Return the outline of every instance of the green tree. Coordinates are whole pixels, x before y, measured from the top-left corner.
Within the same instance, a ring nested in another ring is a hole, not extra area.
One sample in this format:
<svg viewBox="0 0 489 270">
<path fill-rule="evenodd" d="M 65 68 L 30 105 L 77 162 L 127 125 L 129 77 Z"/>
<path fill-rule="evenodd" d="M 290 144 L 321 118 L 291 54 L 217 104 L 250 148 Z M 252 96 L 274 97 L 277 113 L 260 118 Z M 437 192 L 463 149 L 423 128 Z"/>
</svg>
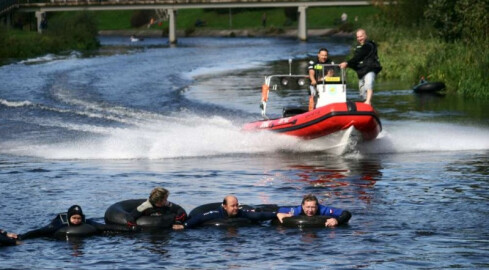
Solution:
<svg viewBox="0 0 489 270">
<path fill-rule="evenodd" d="M 46 32 L 48 36 L 55 40 L 59 48 L 64 48 L 69 47 L 76 50 L 89 50 L 99 48 L 99 43 L 97 38 L 98 32 L 95 18 L 92 12 L 84 11 L 82 12 L 71 12 L 55 17 L 49 22 L 49 26 Z"/>
<path fill-rule="evenodd" d="M 488 14 L 489 10 L 489 1 L 485 0 L 431 0 L 425 13 L 425 18 L 433 25 L 436 30 L 438 35 L 449 41 L 461 39 L 466 42 L 485 39 L 489 33 L 489 18 Z"/>
<path fill-rule="evenodd" d="M 399 0 L 395 3 L 391 3 L 394 1 L 385 0 L 381 0 L 376 3 L 382 9 L 384 18 L 391 24 L 397 25 L 412 26 L 417 26 L 423 24 L 425 20 L 424 15 L 425 11 L 428 6 L 428 2 L 425 0 Z"/>
</svg>

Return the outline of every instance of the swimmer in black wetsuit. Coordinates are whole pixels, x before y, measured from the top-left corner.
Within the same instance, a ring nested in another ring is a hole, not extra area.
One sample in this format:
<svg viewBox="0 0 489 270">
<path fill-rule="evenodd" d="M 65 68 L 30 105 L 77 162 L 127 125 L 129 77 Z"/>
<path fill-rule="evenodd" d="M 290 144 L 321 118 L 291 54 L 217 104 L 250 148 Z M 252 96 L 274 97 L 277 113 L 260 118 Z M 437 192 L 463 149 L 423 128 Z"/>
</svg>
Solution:
<svg viewBox="0 0 489 270">
<path fill-rule="evenodd" d="M 175 214 L 175 216 L 172 228 L 175 230 L 179 230 L 184 228 L 183 223 L 187 217 L 187 213 L 182 207 L 178 205 L 168 201 L 169 192 L 167 189 L 160 187 L 155 187 L 151 192 L 149 198 L 130 213 L 126 218 L 128 222 L 128 225 L 132 225 L 136 224 L 137 219 L 142 216 L 160 216 L 168 214 Z"/>
<path fill-rule="evenodd" d="M 41 228 L 33 230 L 23 234 L 19 235 L 18 238 L 22 240 L 27 239 L 39 237 L 50 236 L 54 236 L 55 232 L 65 227 L 75 227 L 83 225 L 81 224 L 86 224 L 90 225 L 95 229 L 96 233 L 111 232 L 128 232 L 137 230 L 137 226 L 127 226 L 111 224 L 102 224 L 94 221 L 90 219 L 86 220 L 84 215 L 80 206 L 76 205 L 72 205 L 68 210 L 68 212 L 58 214 L 51 222 L 51 223 Z"/>
<path fill-rule="evenodd" d="M 208 221 L 220 219 L 244 218 L 253 222 L 258 222 L 272 219 L 276 217 L 281 222 L 284 217 L 289 217 L 293 215 L 287 213 L 265 212 L 257 212 L 250 210 L 239 209 L 239 205 L 238 200 L 235 196 L 229 195 L 224 198 L 222 205 L 218 209 L 195 215 L 196 216 L 190 216 L 189 218 L 185 223 L 185 228 L 191 228 L 199 226 Z"/>
<path fill-rule="evenodd" d="M 0 246 L 13 246 L 19 244 L 19 242 L 17 234 L 8 232 L 3 230 L 0 230 Z"/>
</svg>

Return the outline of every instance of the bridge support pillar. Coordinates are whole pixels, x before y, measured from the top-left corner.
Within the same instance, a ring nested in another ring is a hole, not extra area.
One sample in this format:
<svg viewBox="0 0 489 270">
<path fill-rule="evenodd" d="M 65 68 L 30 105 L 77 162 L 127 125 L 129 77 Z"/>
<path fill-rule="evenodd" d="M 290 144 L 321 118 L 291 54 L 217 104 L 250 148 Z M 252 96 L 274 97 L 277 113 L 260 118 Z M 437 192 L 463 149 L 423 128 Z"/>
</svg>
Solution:
<svg viewBox="0 0 489 270">
<path fill-rule="evenodd" d="M 305 6 L 299 6 L 298 9 L 299 16 L 298 21 L 298 38 L 303 41 L 306 41 L 307 39 L 307 15 L 306 11 L 307 7 Z"/>
<path fill-rule="evenodd" d="M 169 43 L 171 44 L 175 44 L 177 43 L 176 30 L 176 10 L 172 9 L 168 9 L 167 11 L 169 16 Z"/>
<path fill-rule="evenodd" d="M 35 14 L 35 16 L 37 20 L 37 31 L 38 33 L 42 33 L 42 23 L 45 18 L 46 15 L 45 12 L 41 11 L 36 11 Z"/>
<path fill-rule="evenodd" d="M 11 28 L 12 24 L 12 13 L 8 12 L 10 13 L 5 14 L 5 16 L 2 20 L 4 25 L 8 28 Z"/>
</svg>

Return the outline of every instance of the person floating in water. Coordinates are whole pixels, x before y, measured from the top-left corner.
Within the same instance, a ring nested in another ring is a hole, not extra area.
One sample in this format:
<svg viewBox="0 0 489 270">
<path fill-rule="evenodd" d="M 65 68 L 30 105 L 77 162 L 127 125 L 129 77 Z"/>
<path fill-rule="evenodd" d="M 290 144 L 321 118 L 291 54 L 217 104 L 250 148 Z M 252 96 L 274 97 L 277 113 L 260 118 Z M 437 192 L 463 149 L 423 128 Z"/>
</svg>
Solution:
<svg viewBox="0 0 489 270">
<path fill-rule="evenodd" d="M 257 222 L 269 220 L 276 218 L 278 218 L 281 223 L 284 217 L 291 217 L 292 215 L 288 213 L 266 212 L 256 212 L 252 210 L 245 210 L 239 208 L 239 203 L 237 197 L 229 195 L 224 198 L 221 206 L 214 210 L 198 214 L 190 217 L 185 223 L 185 228 L 191 228 L 196 227 L 205 223 L 206 222 L 214 220 L 223 219 L 243 218 L 248 220 L 252 222 Z"/>
<path fill-rule="evenodd" d="M 20 243 L 17 234 L 5 231 L 0 229 L 0 246 L 12 246 L 17 245 Z"/>
<path fill-rule="evenodd" d="M 175 214 L 174 222 L 172 228 L 176 230 L 182 229 L 184 228 L 183 223 L 187 217 L 187 213 L 182 207 L 178 205 L 168 201 L 168 198 L 170 193 L 167 189 L 160 187 L 155 187 L 151 192 L 149 198 L 135 209 L 128 215 L 126 217 L 129 225 L 135 225 L 138 218 L 142 216 L 160 216 L 165 215 L 170 213 Z"/>
<path fill-rule="evenodd" d="M 61 229 L 69 227 L 72 228 L 76 228 L 85 224 L 91 225 L 91 234 L 99 234 L 105 232 L 127 232 L 136 231 L 138 228 L 135 226 L 128 226 L 111 224 L 109 225 L 96 222 L 90 219 L 86 219 L 80 206 L 78 205 L 74 205 L 69 208 L 67 212 L 58 214 L 49 224 L 41 228 L 29 231 L 23 234 L 18 235 L 18 239 L 22 240 L 40 237 L 46 237 L 55 236 L 55 233 Z"/>
<path fill-rule="evenodd" d="M 337 208 L 330 207 L 319 204 L 317 197 L 311 194 L 307 194 L 309 195 L 304 196 L 302 202 L 300 206 L 292 207 L 280 207 L 278 211 L 280 213 L 290 213 L 294 216 L 325 216 L 332 217 L 327 219 L 325 223 L 325 227 L 333 227 L 344 224 L 348 223 L 351 217 L 351 212 Z"/>
</svg>

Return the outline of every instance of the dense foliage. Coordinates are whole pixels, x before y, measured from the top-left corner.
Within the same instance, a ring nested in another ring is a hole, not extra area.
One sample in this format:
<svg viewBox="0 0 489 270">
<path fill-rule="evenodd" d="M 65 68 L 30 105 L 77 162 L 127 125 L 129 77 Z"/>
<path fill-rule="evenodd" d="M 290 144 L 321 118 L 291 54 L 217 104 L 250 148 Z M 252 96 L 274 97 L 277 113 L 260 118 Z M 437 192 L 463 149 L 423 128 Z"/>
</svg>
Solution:
<svg viewBox="0 0 489 270">
<path fill-rule="evenodd" d="M 414 0 L 398 0 L 398 5 L 380 5 L 383 11 L 376 22 L 364 26 L 369 32 L 369 36 L 377 41 L 379 45 L 379 56 L 384 67 L 379 77 L 391 79 L 395 78 L 407 81 L 414 85 L 422 75 L 433 81 L 437 80 L 445 82 L 449 91 L 455 91 L 466 96 L 479 97 L 489 97 L 489 85 L 485 82 L 489 81 L 489 76 L 487 72 L 489 68 L 489 50 L 485 49 L 488 42 L 489 20 L 488 16 L 489 5 L 487 0 L 432 0 L 428 1 Z"/>
<path fill-rule="evenodd" d="M 48 27 L 43 35 L 36 32 L 23 31 L 10 29 L 0 29 L 0 64 L 5 62 L 9 59 L 19 59 L 33 57 L 48 53 L 59 53 L 65 51 L 77 50 L 82 51 L 99 48 L 99 43 L 97 39 L 97 30 L 95 18 L 92 13 L 86 12 L 79 12 L 75 13 L 68 13 L 61 16 L 56 16 L 49 20 Z"/>
</svg>

